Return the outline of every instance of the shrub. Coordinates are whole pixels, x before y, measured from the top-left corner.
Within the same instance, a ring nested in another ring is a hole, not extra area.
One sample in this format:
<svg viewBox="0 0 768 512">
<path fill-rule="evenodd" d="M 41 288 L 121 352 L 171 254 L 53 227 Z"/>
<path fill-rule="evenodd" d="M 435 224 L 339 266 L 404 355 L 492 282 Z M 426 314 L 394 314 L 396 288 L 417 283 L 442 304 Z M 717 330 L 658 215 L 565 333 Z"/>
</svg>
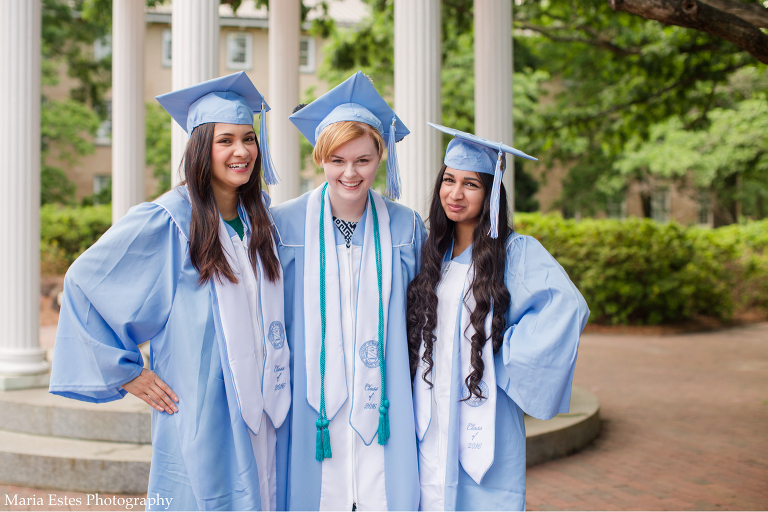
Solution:
<svg viewBox="0 0 768 512">
<path fill-rule="evenodd" d="M 734 307 L 768 307 L 768 221 L 758 222 L 715 229 L 683 227 L 676 223 L 657 223 L 648 219 L 632 218 L 625 220 L 566 220 L 558 215 L 516 214 L 516 231 L 536 237 L 562 265 L 586 299 L 591 311 L 590 322 L 615 324 L 654 324 L 679 322 L 701 315 L 727 320 L 733 317 Z"/>
<path fill-rule="evenodd" d="M 74 260 L 97 240 L 111 225 L 111 205 L 100 205 L 84 207 L 66 207 L 49 204 L 41 207 L 41 269 L 44 274 L 59 274 L 64 273 Z"/>
</svg>

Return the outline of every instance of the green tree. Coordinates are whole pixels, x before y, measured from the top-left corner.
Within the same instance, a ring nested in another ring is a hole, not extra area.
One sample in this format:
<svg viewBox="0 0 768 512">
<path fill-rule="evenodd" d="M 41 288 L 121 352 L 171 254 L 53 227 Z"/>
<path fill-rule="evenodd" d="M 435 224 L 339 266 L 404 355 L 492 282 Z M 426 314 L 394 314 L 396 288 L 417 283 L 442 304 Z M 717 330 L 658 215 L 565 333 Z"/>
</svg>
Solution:
<svg viewBox="0 0 768 512">
<path fill-rule="evenodd" d="M 355 27 L 332 30 L 324 49 L 326 57 L 319 70 L 320 77 L 330 83 L 340 83 L 352 73 L 359 70 L 371 77 L 380 92 L 391 98 L 393 93 L 394 61 L 394 2 L 390 0 L 365 0 L 370 9 L 370 16 Z M 442 0 L 442 60 L 441 83 L 443 124 L 467 132 L 474 132 L 474 63 L 473 0 Z M 538 98 L 542 94 L 544 82 L 550 78 L 547 72 L 534 70 L 535 57 L 523 43 L 515 39 L 516 51 L 514 82 L 514 116 L 516 124 L 516 146 L 529 148 L 531 134 L 542 128 L 541 117 L 537 114 Z M 516 208 L 524 207 L 526 212 L 538 208 L 538 203 L 532 196 L 538 188 L 538 181 L 522 170 L 514 172 L 524 185 L 516 188 L 515 196 Z M 451 138 L 446 135 L 443 140 L 444 149 Z"/>
<path fill-rule="evenodd" d="M 637 138 L 629 142 L 627 151 L 614 163 L 615 174 L 603 180 L 600 185 L 609 192 L 621 188 L 628 179 L 637 181 L 659 178 L 688 185 L 694 190 L 702 189 L 716 193 L 719 207 L 716 213 L 728 223 L 737 221 L 737 213 L 757 218 L 766 217 L 768 202 L 768 97 L 762 95 L 753 99 L 744 100 L 731 109 L 715 108 L 709 114 L 710 124 L 703 130 L 688 130 L 677 116 L 653 126 L 648 140 Z"/>
<path fill-rule="evenodd" d="M 79 158 L 94 152 L 92 137 L 99 125 L 99 118 L 92 110 L 78 101 L 68 99 L 61 101 L 44 100 L 41 106 L 41 204 L 56 203 L 68 204 L 74 201 L 75 185 L 67 176 L 63 169 L 48 164 L 49 158 L 54 157 L 60 162 L 70 166 L 75 165 Z"/>
<path fill-rule="evenodd" d="M 170 116 L 157 102 L 147 102 L 145 113 L 146 165 L 152 168 L 154 177 L 158 179 L 155 194 L 158 196 L 171 189 L 171 160 L 172 156 L 171 143 L 171 128 L 172 120 Z"/>
<path fill-rule="evenodd" d="M 70 91 L 70 98 L 59 101 L 41 97 L 41 203 L 73 203 L 76 186 L 61 167 L 49 165 L 48 161 L 53 158 L 70 167 L 76 164 L 80 157 L 94 153 L 93 137 L 99 125 L 100 116 L 106 116 L 104 94 L 111 85 L 111 61 L 109 57 L 96 62 L 91 51 L 96 40 L 109 34 L 109 26 L 97 17 L 98 12 L 88 13 L 90 0 L 43 0 L 42 17 L 42 85 L 53 86 L 59 84 L 59 70 L 65 65 L 68 75 L 76 80 L 76 85 Z"/>
</svg>

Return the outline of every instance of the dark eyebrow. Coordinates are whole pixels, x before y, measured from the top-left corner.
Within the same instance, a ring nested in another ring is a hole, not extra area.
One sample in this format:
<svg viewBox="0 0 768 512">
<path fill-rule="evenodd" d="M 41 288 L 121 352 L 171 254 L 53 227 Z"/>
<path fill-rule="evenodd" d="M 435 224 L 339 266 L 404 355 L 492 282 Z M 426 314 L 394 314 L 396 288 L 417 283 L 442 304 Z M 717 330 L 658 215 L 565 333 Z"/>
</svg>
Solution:
<svg viewBox="0 0 768 512">
<path fill-rule="evenodd" d="M 466 177 L 465 176 L 464 181 L 474 181 L 479 182 L 482 181 L 477 178 Z"/>
<path fill-rule="evenodd" d="M 234 137 L 236 135 L 229 133 L 221 133 L 216 135 L 216 138 L 224 136 Z M 255 135 L 255 131 L 252 130 L 252 131 L 246 133 L 244 136 L 253 135 L 251 134 Z"/>
</svg>

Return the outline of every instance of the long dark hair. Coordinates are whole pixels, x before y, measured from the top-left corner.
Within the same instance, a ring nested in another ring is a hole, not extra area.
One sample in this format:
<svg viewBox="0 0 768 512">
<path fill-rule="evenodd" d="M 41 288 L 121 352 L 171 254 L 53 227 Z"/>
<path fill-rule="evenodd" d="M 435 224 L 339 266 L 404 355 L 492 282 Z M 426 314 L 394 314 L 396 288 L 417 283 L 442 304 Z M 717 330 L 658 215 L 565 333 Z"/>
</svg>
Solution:
<svg viewBox="0 0 768 512">
<path fill-rule="evenodd" d="M 212 178 L 212 149 L 215 123 L 205 123 L 194 129 L 187 144 L 182 163 L 192 209 L 190 233 L 190 260 L 200 276 L 198 281 L 201 285 L 213 278 L 221 280 L 226 279 L 233 283 L 237 283 L 237 279 L 227 261 L 219 239 L 219 212 L 211 184 Z M 269 216 L 262 200 L 261 187 L 261 153 L 260 148 L 249 181 L 238 188 L 238 195 L 250 219 L 252 230 L 248 253 L 255 273 L 257 268 L 257 253 L 261 258 L 267 279 L 273 282 L 279 277 L 279 263 L 274 251 Z"/>
<path fill-rule="evenodd" d="M 490 194 L 494 176 L 483 173 L 477 173 L 484 185 L 485 195 L 481 216 L 473 232 L 472 263 L 476 272 L 470 288 L 476 302 L 475 308 L 470 315 L 470 322 L 476 331 L 471 340 L 472 353 L 471 360 L 472 372 L 464 381 L 471 394 L 464 399 L 473 397 L 484 398 L 479 385 L 484 371 L 482 352 L 488 338 L 484 330 L 485 318 L 493 305 L 493 315 L 490 335 L 495 355 L 501 346 L 505 325 L 505 315 L 510 303 L 510 295 L 504 283 L 506 252 L 506 241 L 511 231 L 505 187 L 501 185 L 499 212 L 499 235 L 495 240 L 488 235 L 490 228 Z M 446 216 L 440 200 L 440 191 L 446 168 L 445 164 L 439 173 L 434 187 L 428 220 L 430 234 L 423 248 L 420 272 L 410 284 L 407 293 L 407 328 L 411 377 L 415 376 L 419 362 L 419 352 L 422 339 L 425 346 L 423 360 L 427 367 L 421 377 L 431 386 L 428 376 L 433 367 L 432 353 L 436 339 L 434 332 L 437 325 L 437 312 L 438 300 L 435 290 L 440 280 L 443 257 L 451 245 L 454 233 L 455 223 Z"/>
</svg>

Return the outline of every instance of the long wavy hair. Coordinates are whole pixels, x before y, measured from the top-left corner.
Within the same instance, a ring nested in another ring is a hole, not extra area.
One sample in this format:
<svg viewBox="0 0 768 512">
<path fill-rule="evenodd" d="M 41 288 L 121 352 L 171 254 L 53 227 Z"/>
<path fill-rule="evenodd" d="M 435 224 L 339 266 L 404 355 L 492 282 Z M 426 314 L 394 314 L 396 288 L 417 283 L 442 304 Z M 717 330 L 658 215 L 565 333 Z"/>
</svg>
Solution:
<svg viewBox="0 0 768 512">
<path fill-rule="evenodd" d="M 219 238 L 219 213 L 212 186 L 212 151 L 215 123 L 206 123 L 197 127 L 192 133 L 186 147 L 182 162 L 192 209 L 190 235 L 190 257 L 193 265 L 200 275 L 198 282 L 202 285 L 212 278 L 237 283 L 237 279 L 229 265 Z M 251 222 L 252 230 L 248 251 L 250 262 L 257 273 L 257 254 L 261 258 L 267 279 L 272 282 L 276 281 L 279 275 L 279 262 L 274 252 L 270 220 L 266 207 L 262 201 L 261 176 L 261 153 L 260 147 L 253 171 L 248 182 L 237 189 L 238 195 Z"/>
<path fill-rule="evenodd" d="M 470 290 L 477 304 L 470 315 L 470 322 L 476 332 L 471 339 L 471 372 L 464 382 L 470 393 L 465 400 L 473 397 L 483 398 L 480 386 L 484 370 L 482 352 L 487 340 L 492 339 L 494 355 L 501 347 L 505 324 L 505 315 L 510 303 L 510 294 L 504 283 L 504 276 L 506 256 L 506 241 L 511 231 L 505 187 L 501 185 L 499 212 L 499 236 L 495 240 L 488 235 L 490 228 L 490 199 L 493 176 L 485 173 L 477 173 L 484 185 L 485 193 L 481 216 L 473 232 L 472 264 L 475 270 L 474 278 L 463 299 L 465 302 Z M 446 167 L 444 164 L 438 175 L 433 191 L 428 220 L 430 234 L 423 248 L 420 272 L 410 284 L 407 293 L 407 329 L 411 377 L 415 376 L 418 368 L 420 347 L 423 340 L 425 349 L 422 359 L 426 366 L 421 378 L 432 387 L 432 383 L 428 378 L 433 366 L 432 358 L 436 336 L 438 298 L 435 290 L 441 278 L 442 261 L 453 240 L 455 223 L 446 216 L 440 200 L 440 191 Z M 493 310 L 491 333 L 485 333 L 485 320 L 492 306 Z"/>
</svg>

